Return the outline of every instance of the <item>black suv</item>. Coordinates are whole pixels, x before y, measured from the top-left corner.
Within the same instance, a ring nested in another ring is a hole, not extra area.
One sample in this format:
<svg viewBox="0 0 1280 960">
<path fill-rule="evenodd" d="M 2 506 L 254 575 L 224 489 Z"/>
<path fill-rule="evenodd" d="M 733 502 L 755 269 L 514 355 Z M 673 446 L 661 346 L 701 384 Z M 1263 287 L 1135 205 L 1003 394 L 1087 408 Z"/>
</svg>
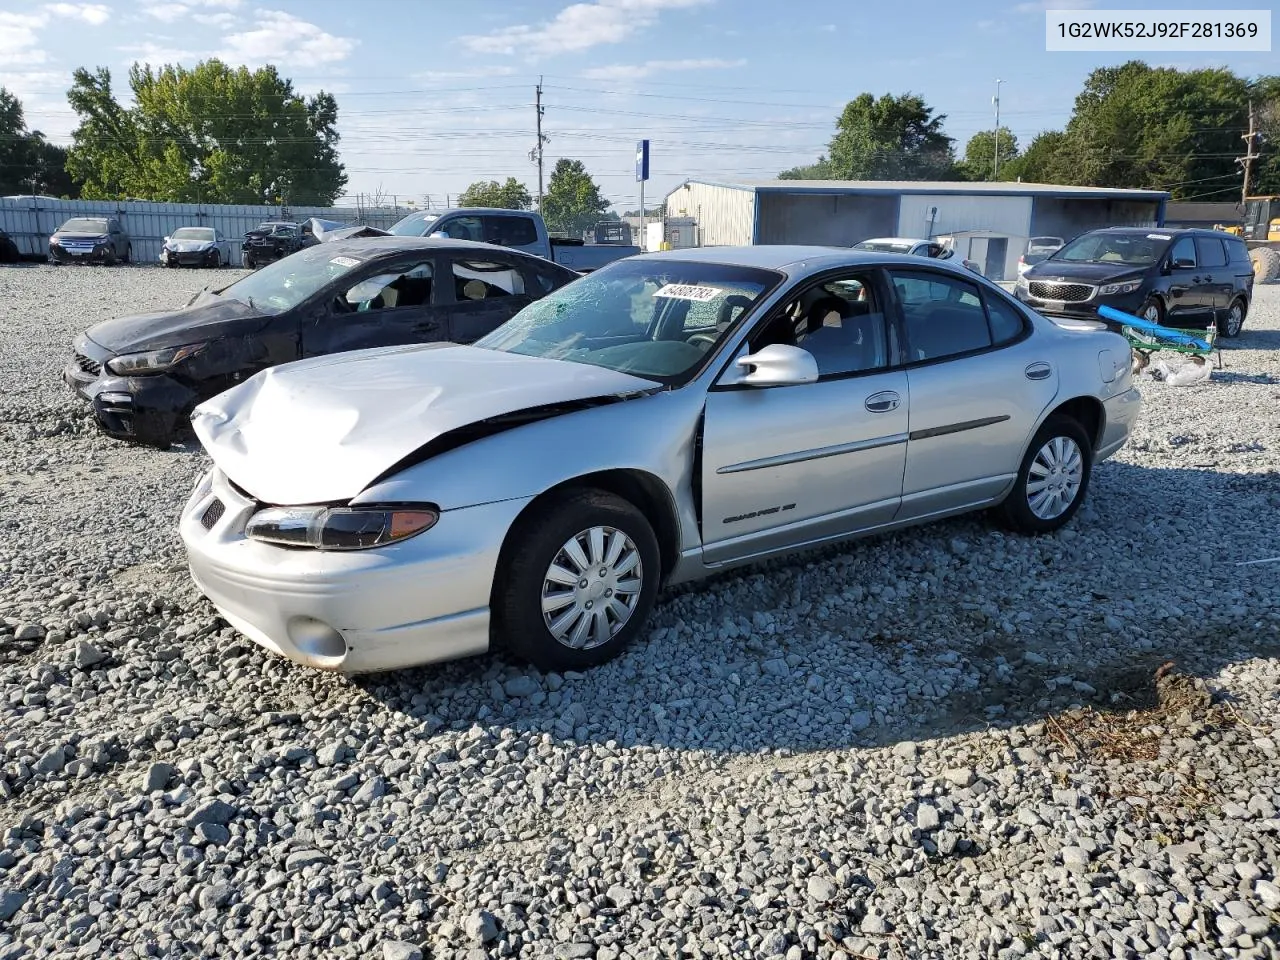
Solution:
<svg viewBox="0 0 1280 960">
<path fill-rule="evenodd" d="M 1027 270 L 1014 288 L 1017 298 L 1042 314 L 1098 321 L 1097 308 L 1103 304 L 1165 326 L 1206 328 L 1215 323 L 1221 336 L 1238 336 L 1250 306 L 1254 277 L 1245 243 L 1238 237 L 1214 230 L 1116 227 L 1095 230 L 1076 237 L 1046 259 Z"/>
</svg>

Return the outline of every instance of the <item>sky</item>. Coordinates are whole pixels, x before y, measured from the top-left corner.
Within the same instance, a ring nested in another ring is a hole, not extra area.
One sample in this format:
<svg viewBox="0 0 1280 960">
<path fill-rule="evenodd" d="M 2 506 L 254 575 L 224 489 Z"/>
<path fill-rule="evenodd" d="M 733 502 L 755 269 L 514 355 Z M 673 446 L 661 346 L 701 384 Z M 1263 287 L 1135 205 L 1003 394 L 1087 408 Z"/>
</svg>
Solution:
<svg viewBox="0 0 1280 960">
<path fill-rule="evenodd" d="M 373 194 L 441 206 L 475 181 L 516 177 L 537 194 L 537 167 L 528 157 L 534 145 L 535 87 L 542 78 L 546 176 L 560 156 L 581 159 L 618 211 L 638 207 L 634 146 L 641 137 L 651 140 L 651 178 L 644 188 L 647 207 L 687 179 L 764 179 L 824 153 L 842 105 L 861 93 L 917 93 L 940 114 L 960 153 L 973 132 L 994 127 L 993 95 L 1000 84 L 1000 117 L 1024 146 L 1039 132 L 1064 126 L 1083 81 L 1092 69 L 1133 59 L 1182 68 L 1229 66 L 1244 77 L 1277 70 L 1278 53 L 1046 53 L 1044 8 L 1145 9 L 1251 8 L 1276 10 L 1277 0 L 1120 2 L 1045 0 L 916 0 L 906 3 L 847 0 L 164 0 L 0 1 L 0 84 L 22 99 L 29 126 L 66 145 L 77 120 L 64 99 L 73 68 L 109 66 L 118 96 L 128 101 L 127 72 L 133 62 L 194 64 L 211 57 L 254 67 L 272 62 L 301 92 L 332 91 L 339 102 L 340 153 L 349 175 L 348 194 Z"/>
</svg>

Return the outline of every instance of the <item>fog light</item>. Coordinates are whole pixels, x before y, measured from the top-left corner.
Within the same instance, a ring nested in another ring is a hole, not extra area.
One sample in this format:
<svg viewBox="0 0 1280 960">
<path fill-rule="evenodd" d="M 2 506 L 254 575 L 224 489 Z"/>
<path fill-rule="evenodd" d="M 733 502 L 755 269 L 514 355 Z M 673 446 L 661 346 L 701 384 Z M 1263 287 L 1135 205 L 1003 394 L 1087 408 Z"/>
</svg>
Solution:
<svg viewBox="0 0 1280 960">
<path fill-rule="evenodd" d="M 296 648 L 312 665 L 324 669 L 337 669 L 346 657 L 347 649 L 345 640 L 340 632 L 322 621 L 309 617 L 297 616 L 290 619 L 287 624 L 287 629 L 290 639 Z"/>
</svg>

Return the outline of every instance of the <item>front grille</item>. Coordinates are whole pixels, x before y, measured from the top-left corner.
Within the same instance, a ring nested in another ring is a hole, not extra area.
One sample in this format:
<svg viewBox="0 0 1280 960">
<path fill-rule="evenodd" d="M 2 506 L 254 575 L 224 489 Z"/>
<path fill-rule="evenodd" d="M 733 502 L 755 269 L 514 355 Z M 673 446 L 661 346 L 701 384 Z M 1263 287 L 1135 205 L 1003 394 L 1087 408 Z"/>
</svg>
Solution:
<svg viewBox="0 0 1280 960">
<path fill-rule="evenodd" d="M 201 523 L 206 529 L 211 530 L 223 516 L 225 511 L 225 507 L 221 500 L 215 498 L 206 510 L 201 517 Z"/>
<path fill-rule="evenodd" d="M 80 353 L 75 353 L 75 361 L 78 367 L 83 371 L 96 377 L 101 373 L 102 365 L 87 356 Z"/>
<path fill-rule="evenodd" d="M 1077 283 L 1038 281 L 1033 280 L 1029 284 L 1029 294 L 1038 299 L 1049 300 L 1061 302 L 1081 302 L 1089 300 L 1093 295 L 1095 289 L 1092 285 Z"/>
</svg>

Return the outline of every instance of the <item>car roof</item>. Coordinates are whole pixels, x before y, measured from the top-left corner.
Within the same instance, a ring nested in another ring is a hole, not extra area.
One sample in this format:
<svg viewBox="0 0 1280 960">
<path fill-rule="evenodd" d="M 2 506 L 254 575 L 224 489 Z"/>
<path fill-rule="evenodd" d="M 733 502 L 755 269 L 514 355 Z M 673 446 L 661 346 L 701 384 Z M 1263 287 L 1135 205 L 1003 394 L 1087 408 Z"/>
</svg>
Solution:
<svg viewBox="0 0 1280 960">
<path fill-rule="evenodd" d="M 880 237 L 876 238 L 868 238 L 858 243 L 893 243 L 916 244 L 930 241 L 917 238 L 899 237 Z"/>
<path fill-rule="evenodd" d="M 507 246 L 458 239 L 396 236 L 396 235 L 365 237 L 326 241 L 320 245 L 324 249 L 333 251 L 334 255 L 349 255 L 367 258 L 416 251 L 439 251 L 454 250 L 479 254 L 488 253 L 518 256 L 525 259 L 538 260 L 566 269 L 561 265 Z"/>
<path fill-rule="evenodd" d="M 760 245 L 739 247 L 710 247 L 690 248 L 635 255 L 627 260 L 667 260 L 779 270 L 790 274 L 802 272 L 806 273 L 847 266 L 908 265 L 913 269 L 921 269 L 921 257 L 877 251 L 860 251 L 846 247 L 790 245 Z M 973 276 L 970 272 L 947 261 L 929 259 L 928 267 L 949 271 L 962 276 Z"/>
<path fill-rule="evenodd" d="M 1087 233 L 1107 233 L 1133 235 L 1145 235 L 1153 233 L 1169 237 L 1187 235 L 1226 236 L 1224 232 L 1201 228 L 1157 227 L 1113 226 L 1092 230 Z"/>
</svg>

